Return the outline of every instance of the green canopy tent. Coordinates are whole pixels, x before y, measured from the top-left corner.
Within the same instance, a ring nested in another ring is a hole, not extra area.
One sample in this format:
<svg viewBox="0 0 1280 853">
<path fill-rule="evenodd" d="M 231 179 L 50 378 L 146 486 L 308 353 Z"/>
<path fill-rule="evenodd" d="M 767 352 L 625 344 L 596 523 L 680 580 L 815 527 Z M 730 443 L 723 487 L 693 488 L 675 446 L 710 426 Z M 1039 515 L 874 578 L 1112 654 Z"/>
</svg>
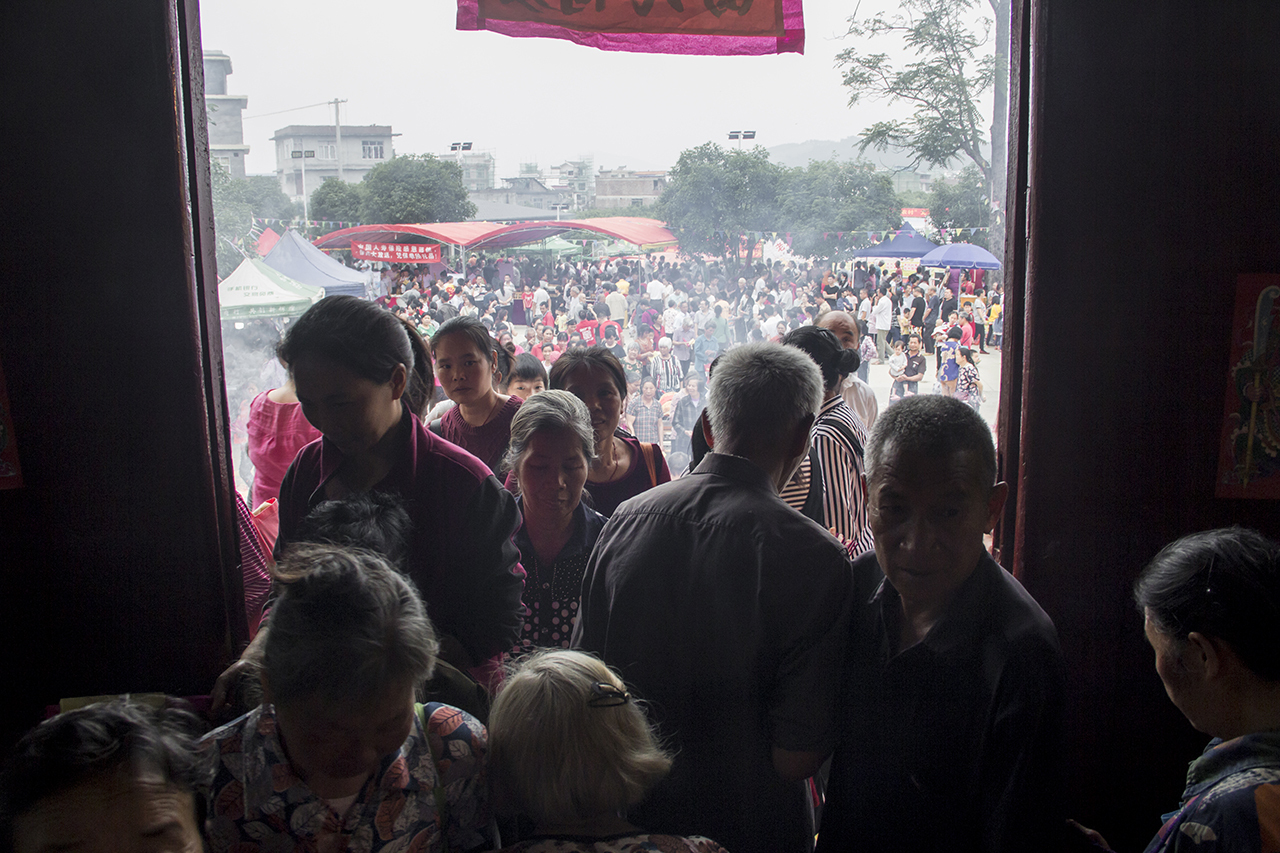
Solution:
<svg viewBox="0 0 1280 853">
<path fill-rule="evenodd" d="M 287 277 L 259 259 L 245 259 L 218 287 L 221 320 L 241 320 L 262 318 L 299 316 L 326 295 L 323 288 L 304 284 Z"/>
</svg>

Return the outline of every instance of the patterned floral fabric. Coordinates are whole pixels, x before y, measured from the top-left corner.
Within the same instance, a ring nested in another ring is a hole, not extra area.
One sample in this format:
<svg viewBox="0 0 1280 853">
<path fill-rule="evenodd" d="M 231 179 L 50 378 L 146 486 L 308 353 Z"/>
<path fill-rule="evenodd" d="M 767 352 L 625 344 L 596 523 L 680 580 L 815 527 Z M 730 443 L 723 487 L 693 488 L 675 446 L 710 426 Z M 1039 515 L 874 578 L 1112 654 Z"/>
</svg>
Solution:
<svg viewBox="0 0 1280 853">
<path fill-rule="evenodd" d="M 302 851 L 361 853 L 444 850 L 434 794 L 438 772 L 448 805 L 447 836 L 450 850 L 491 849 L 489 805 L 484 765 L 488 734 L 477 719 L 450 705 L 428 704 L 428 730 L 440 761 L 435 767 L 417 715 L 408 739 L 397 752 L 386 757 L 342 816 L 294 774 L 278 737 L 273 705 L 264 705 L 205 736 L 200 743 L 206 775 L 200 791 L 207 806 L 206 836 L 210 853 L 240 853 Z"/>
<path fill-rule="evenodd" d="M 1214 740 L 1190 767 L 1180 810 L 1164 816 L 1165 824 L 1147 848 L 1147 853 L 1182 853 L 1186 851 L 1209 853 L 1273 853 L 1280 850 L 1280 732 L 1263 732 L 1243 736 L 1226 742 Z"/>
<path fill-rule="evenodd" d="M 700 836 L 687 837 L 639 833 L 593 838 L 577 836 L 538 836 L 504 849 L 499 853 L 727 853 L 718 843 Z"/>
<path fill-rule="evenodd" d="M 521 640 L 512 651 L 513 655 L 532 651 L 537 648 L 568 647 L 577 618 L 582 581 L 591 551 L 606 521 L 601 515 L 580 502 L 575 511 L 573 535 L 553 561 L 544 565 L 539 559 L 526 526 L 527 517 L 515 537 L 526 573 L 524 600 L 526 610 Z M 516 498 L 519 506 L 523 509 L 522 498 Z"/>
</svg>

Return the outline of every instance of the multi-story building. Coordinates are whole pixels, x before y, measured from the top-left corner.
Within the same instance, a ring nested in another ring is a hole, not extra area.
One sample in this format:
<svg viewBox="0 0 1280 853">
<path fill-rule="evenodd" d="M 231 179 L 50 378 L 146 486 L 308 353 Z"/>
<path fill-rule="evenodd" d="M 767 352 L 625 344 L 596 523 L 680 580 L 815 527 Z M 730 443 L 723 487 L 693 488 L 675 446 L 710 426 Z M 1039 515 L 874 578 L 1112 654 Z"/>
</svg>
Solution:
<svg viewBox="0 0 1280 853">
<path fill-rule="evenodd" d="M 205 50 L 203 54 L 206 111 L 211 160 L 221 163 L 233 177 L 242 178 L 246 177 L 246 158 L 250 147 L 243 142 L 242 112 L 248 103 L 248 96 L 228 95 L 227 77 L 232 73 L 232 65 L 230 57 L 222 51 Z"/>
<path fill-rule="evenodd" d="M 595 180 L 595 206 L 602 209 L 648 207 L 655 204 L 667 185 L 669 174 L 665 171 L 639 171 L 621 168 L 610 170 L 601 169 Z"/>
<path fill-rule="evenodd" d="M 503 178 L 503 187 L 469 192 L 473 201 L 497 202 L 506 204 L 551 211 L 567 211 L 571 209 L 571 196 L 546 185 L 540 178 L 525 174 L 514 178 Z"/>
<path fill-rule="evenodd" d="M 392 126 L 342 126 L 340 135 L 334 125 L 292 125 L 277 130 L 273 137 L 276 147 L 277 174 L 282 191 L 296 201 L 308 196 L 328 178 L 339 178 L 349 183 L 358 183 L 377 165 L 394 157 Z M 305 155 L 310 152 L 312 156 L 294 156 L 295 151 Z"/>
<path fill-rule="evenodd" d="M 568 196 L 572 210 L 595 208 L 596 182 L 593 158 L 586 157 L 575 161 L 567 161 L 550 169 L 549 188 Z"/>
<path fill-rule="evenodd" d="M 495 159 L 492 153 L 488 152 L 458 151 L 453 151 L 440 157 L 441 159 L 456 162 L 461 169 L 463 182 L 468 192 L 475 193 L 493 189 L 495 185 Z"/>
</svg>

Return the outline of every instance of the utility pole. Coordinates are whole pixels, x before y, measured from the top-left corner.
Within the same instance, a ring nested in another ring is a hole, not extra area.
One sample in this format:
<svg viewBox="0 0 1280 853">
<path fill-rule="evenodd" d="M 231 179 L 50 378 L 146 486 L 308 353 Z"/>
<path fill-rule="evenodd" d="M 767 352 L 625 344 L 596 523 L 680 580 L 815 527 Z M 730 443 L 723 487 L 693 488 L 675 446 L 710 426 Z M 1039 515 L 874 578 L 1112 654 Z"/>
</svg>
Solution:
<svg viewBox="0 0 1280 853">
<path fill-rule="evenodd" d="M 335 99 L 330 102 L 334 107 L 334 121 L 336 141 L 337 169 L 337 177 L 340 181 L 344 180 L 342 162 L 342 140 L 339 110 L 339 105 L 347 101 L 344 99 Z"/>
</svg>

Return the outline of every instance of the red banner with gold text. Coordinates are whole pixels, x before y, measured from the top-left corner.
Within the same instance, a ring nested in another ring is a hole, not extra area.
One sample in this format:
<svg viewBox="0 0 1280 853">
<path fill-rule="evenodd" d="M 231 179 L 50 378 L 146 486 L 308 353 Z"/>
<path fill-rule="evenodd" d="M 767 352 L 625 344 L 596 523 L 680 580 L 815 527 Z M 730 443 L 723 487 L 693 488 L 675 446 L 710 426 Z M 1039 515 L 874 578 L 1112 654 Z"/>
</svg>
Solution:
<svg viewBox="0 0 1280 853">
<path fill-rule="evenodd" d="M 353 258 L 398 263 L 434 263 L 441 261 L 441 246 L 436 244 L 379 243 L 353 240 L 350 245 Z"/>
</svg>

